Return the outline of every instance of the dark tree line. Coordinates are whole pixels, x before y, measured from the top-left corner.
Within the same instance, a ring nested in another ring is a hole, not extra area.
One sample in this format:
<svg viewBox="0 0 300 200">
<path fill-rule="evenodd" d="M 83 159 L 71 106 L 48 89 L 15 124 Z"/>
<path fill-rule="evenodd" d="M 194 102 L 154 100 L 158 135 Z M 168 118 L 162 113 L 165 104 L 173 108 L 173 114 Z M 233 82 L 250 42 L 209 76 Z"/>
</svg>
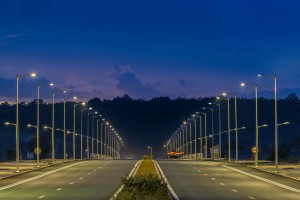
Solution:
<svg viewBox="0 0 300 200">
<path fill-rule="evenodd" d="M 125 145 L 123 156 L 135 158 L 140 158 L 143 154 L 147 153 L 147 145 L 153 146 L 153 151 L 156 156 L 163 156 L 167 150 L 162 147 L 181 123 L 197 111 L 203 111 L 201 107 L 209 107 L 208 102 L 217 102 L 215 97 L 206 98 L 190 99 L 181 98 L 173 99 L 166 97 L 157 97 L 148 101 L 141 99 L 132 99 L 127 95 L 110 100 L 95 98 L 89 100 L 88 105 L 92 107 L 105 117 L 111 123 L 124 139 Z M 299 156 L 300 142 L 300 102 L 295 94 L 290 94 L 287 98 L 278 101 L 278 123 L 288 121 L 292 124 L 279 127 L 279 143 L 280 159 L 287 159 L 293 156 Z M 241 154 L 248 158 L 250 154 L 250 149 L 255 143 L 255 103 L 254 99 L 237 98 L 238 118 L 238 127 L 246 126 L 245 130 L 240 131 L 239 136 L 239 147 Z M 269 127 L 259 130 L 259 145 L 261 158 L 272 159 L 274 156 L 274 99 L 259 98 L 258 102 L 259 118 L 259 125 L 267 123 Z M 4 126 L 5 121 L 15 122 L 15 105 L 11 105 L 7 103 L 2 103 L 0 107 L 1 160 L 13 159 L 15 154 L 15 128 Z M 35 147 L 35 136 L 36 130 L 28 128 L 26 124 L 36 124 L 36 101 L 29 102 L 20 104 L 20 147 L 23 156 L 26 156 L 26 151 L 32 151 Z M 50 157 L 51 151 L 51 131 L 46 131 L 41 129 L 41 143 L 42 153 L 41 157 Z M 40 125 L 51 125 L 51 121 L 52 105 L 41 101 L 40 104 Z M 63 103 L 55 103 L 55 124 L 56 128 L 63 128 Z M 62 158 L 63 140 L 63 132 L 56 132 L 55 137 L 56 155 Z M 66 122 L 67 130 L 73 130 L 73 102 L 67 102 L 67 120 Z M 227 102 L 221 99 L 221 107 L 222 131 L 227 130 Z M 217 107 L 210 106 L 214 111 L 214 128 L 216 134 L 218 131 L 218 111 Z M 231 98 L 230 105 L 231 128 L 235 128 L 234 119 L 234 102 Z M 76 132 L 80 131 L 80 109 L 78 108 L 76 114 Z M 222 147 L 226 155 L 228 142 L 226 134 L 222 135 Z M 72 153 L 72 136 L 67 136 L 67 151 Z M 210 112 L 207 112 L 207 131 L 211 133 L 211 117 Z M 234 154 L 235 146 L 235 137 L 232 131 L 231 136 L 231 141 L 232 155 Z M 76 138 L 76 151 L 78 158 L 80 152 L 79 139 Z M 83 132 L 86 135 L 86 112 L 84 115 Z"/>
</svg>

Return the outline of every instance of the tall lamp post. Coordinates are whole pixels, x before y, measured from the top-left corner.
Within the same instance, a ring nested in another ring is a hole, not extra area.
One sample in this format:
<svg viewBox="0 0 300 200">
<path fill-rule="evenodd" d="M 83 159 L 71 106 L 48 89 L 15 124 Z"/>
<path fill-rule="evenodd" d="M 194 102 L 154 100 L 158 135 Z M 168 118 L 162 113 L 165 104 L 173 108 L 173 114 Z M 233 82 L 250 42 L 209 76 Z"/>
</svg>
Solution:
<svg viewBox="0 0 300 200">
<path fill-rule="evenodd" d="M 190 151 L 188 155 L 190 155 L 187 157 L 191 157 L 192 151 L 192 143 L 191 128 L 192 124 L 187 122 L 184 122 L 185 125 L 187 125 L 188 123 L 189 127 L 189 131 L 190 141 L 188 143 L 189 148 L 190 146 L 189 150 L 190 148 L 189 152 Z"/>
<path fill-rule="evenodd" d="M 23 78 L 27 76 L 34 77 L 36 77 L 36 73 L 30 73 L 32 74 L 21 75 L 17 75 L 16 78 L 16 125 L 15 123 L 16 131 L 16 171 L 18 174 L 19 170 L 19 157 L 20 159 L 19 150 L 19 108 L 18 110 L 19 102 L 19 79 Z M 12 123 L 11 124 L 12 126 Z"/>
<path fill-rule="evenodd" d="M 202 117 L 201 116 L 197 114 L 193 114 L 192 117 L 194 118 L 199 117 L 199 129 L 200 143 L 200 156 L 202 160 L 203 151 L 203 147 L 202 136 Z"/>
<path fill-rule="evenodd" d="M 38 84 L 37 87 L 37 118 L 36 133 L 37 152 L 39 152 L 40 147 L 39 146 L 39 132 L 40 122 L 39 124 L 40 116 L 39 106 L 40 102 L 40 88 L 45 85 Z M 39 167 L 39 163 L 40 157 L 39 153 L 37 153 L 37 167 Z M 55 85 L 53 83 L 49 83 L 49 86 L 52 87 Z"/>
<path fill-rule="evenodd" d="M 226 93 L 222 93 L 222 96 L 224 97 L 217 97 L 217 99 L 223 99 L 227 101 L 228 113 L 228 160 L 231 161 L 231 147 L 230 143 L 231 145 L 230 138 L 230 99 L 228 98 L 226 98 L 227 93 L 226 95 Z"/>
<path fill-rule="evenodd" d="M 73 99 L 71 98 L 64 98 L 64 161 L 66 161 L 66 101 L 70 99 Z M 68 92 L 65 90 L 62 92 L 66 94 Z M 78 98 L 75 96 L 72 98 L 75 100 Z"/>
<path fill-rule="evenodd" d="M 92 118 L 92 146 L 91 144 L 92 148 L 92 155 L 94 155 L 94 122 L 96 117 L 100 117 L 103 115 L 94 115 Z"/>
<path fill-rule="evenodd" d="M 212 153 L 211 158 L 214 159 L 213 157 L 214 153 L 214 119 L 213 110 L 214 109 L 210 108 L 203 107 L 203 110 L 210 110 L 212 115 L 211 114 L 212 118 L 212 127 L 211 131 L 212 129 L 212 135 L 211 133 L 212 139 Z"/>
<path fill-rule="evenodd" d="M 207 123 L 205 122 L 207 122 L 206 117 L 206 113 L 202 112 L 196 112 L 196 114 L 203 114 L 204 116 L 204 130 L 205 138 L 204 136 L 205 140 L 205 148 L 206 146 L 205 151 L 205 157 L 207 160 L 207 147 L 208 149 L 207 140 L 207 131 L 206 127 Z"/>
<path fill-rule="evenodd" d="M 89 152 L 89 119 L 91 114 L 98 114 L 98 112 L 96 111 L 92 112 L 89 112 L 87 115 L 87 143 L 86 141 L 87 145 L 87 151 L 86 149 L 87 153 L 87 159 L 90 159 L 89 154 L 90 150 Z"/>
<path fill-rule="evenodd" d="M 75 144 L 76 128 L 76 106 L 80 105 L 84 106 L 87 104 L 84 102 L 80 103 L 74 103 L 73 114 L 73 118 L 74 116 L 73 121 L 73 160 L 77 159 L 76 158 L 76 154 L 75 156 L 76 153 L 75 150 L 76 152 L 75 148 Z"/>
<path fill-rule="evenodd" d="M 196 159 L 197 158 L 196 155 L 196 145 L 197 141 L 196 132 L 197 127 L 196 123 L 196 119 L 190 118 L 192 119 L 188 119 L 194 121 L 194 136 L 195 140 L 194 151 L 194 158 Z"/>
<path fill-rule="evenodd" d="M 92 107 L 88 107 L 90 108 L 85 108 L 81 109 L 81 130 L 80 139 L 81 153 L 81 160 L 83 160 L 83 112 L 86 110 L 92 110 Z"/>
<path fill-rule="evenodd" d="M 54 139 L 54 135 L 55 129 L 52 128 L 54 127 L 52 122 L 52 127 L 44 126 L 42 127 L 45 129 L 50 129 L 52 133 L 51 136 L 52 134 L 52 154 L 51 152 L 52 156 L 52 163 L 55 163 L 55 148 Z"/>
<path fill-rule="evenodd" d="M 221 132 L 221 108 L 220 104 L 214 103 L 209 102 L 209 105 L 214 105 L 218 106 L 219 116 L 219 122 L 218 120 L 219 124 L 219 133 Z M 219 154 L 219 158 L 220 160 L 222 156 L 221 155 L 222 151 L 221 150 L 222 146 L 221 148 L 221 134 L 219 134 L 219 149 L 220 150 Z"/>
</svg>

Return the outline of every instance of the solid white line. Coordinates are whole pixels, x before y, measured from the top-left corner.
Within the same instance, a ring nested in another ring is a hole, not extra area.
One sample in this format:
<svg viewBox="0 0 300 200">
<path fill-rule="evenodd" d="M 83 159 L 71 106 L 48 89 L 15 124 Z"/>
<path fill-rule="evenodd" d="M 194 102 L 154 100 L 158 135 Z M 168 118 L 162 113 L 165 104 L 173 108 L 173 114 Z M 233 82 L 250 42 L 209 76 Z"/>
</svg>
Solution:
<svg viewBox="0 0 300 200">
<path fill-rule="evenodd" d="M 168 181 L 160 167 L 156 161 L 154 159 L 154 163 L 155 163 L 162 178 L 167 185 L 168 189 L 170 192 L 174 200 L 180 200 L 179 198 L 168 182 Z"/>
<path fill-rule="evenodd" d="M 44 173 L 34 177 L 22 180 L 23 181 L 19 181 L 15 183 L 14 183 L 1 187 L 0 186 L 0 191 L 3 190 L 19 185 L 27 182 L 35 180 L 48 175 L 56 172 L 59 171 L 72 167 L 76 165 L 78 165 L 86 162 L 88 161 L 82 161 L 84 162 L 77 163 L 70 165 L 54 170 L 47 172 Z"/>
<path fill-rule="evenodd" d="M 263 178 L 249 173 L 236 169 L 225 165 L 221 165 L 221 166 L 232 170 L 240 173 L 254 178 L 268 183 L 278 186 L 285 189 L 299 193 L 300 193 L 300 190 L 295 188 L 290 187 L 276 182 Z"/>
<path fill-rule="evenodd" d="M 62 190 L 62 188 L 57 188 L 59 189 L 55 189 L 58 191 Z"/>
<path fill-rule="evenodd" d="M 45 197 L 46 196 L 41 196 L 37 198 L 41 198 L 40 199 Z"/>
</svg>

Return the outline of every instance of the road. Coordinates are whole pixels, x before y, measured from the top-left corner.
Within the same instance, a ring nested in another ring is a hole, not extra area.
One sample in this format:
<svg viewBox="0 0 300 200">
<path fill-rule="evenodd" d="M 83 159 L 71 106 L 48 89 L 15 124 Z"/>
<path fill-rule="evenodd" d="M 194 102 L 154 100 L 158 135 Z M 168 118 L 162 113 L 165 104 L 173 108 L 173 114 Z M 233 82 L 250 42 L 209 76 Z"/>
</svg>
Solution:
<svg viewBox="0 0 300 200">
<path fill-rule="evenodd" d="M 20 200 L 45 199 L 66 200 L 70 199 L 75 200 L 95 200 L 108 199 L 117 191 L 120 186 L 120 179 L 130 173 L 131 170 L 137 161 L 133 160 L 109 160 L 105 161 L 93 161 L 77 162 L 59 165 L 34 171 L 26 174 L 17 176 L 0 181 L 0 200 Z M 27 182 L 23 183 L 25 179 Z"/>
<path fill-rule="evenodd" d="M 159 164 L 175 193 L 179 196 L 180 200 L 206 200 L 210 199 L 212 200 L 219 199 L 217 200 L 226 199 L 264 199 L 273 200 L 278 199 L 282 200 L 293 199 L 300 199 L 300 182 L 286 178 L 271 174 L 262 172 L 242 165 L 230 164 L 226 164 L 221 162 L 201 161 L 158 161 Z M 291 190 L 296 189 L 295 192 Z"/>
</svg>

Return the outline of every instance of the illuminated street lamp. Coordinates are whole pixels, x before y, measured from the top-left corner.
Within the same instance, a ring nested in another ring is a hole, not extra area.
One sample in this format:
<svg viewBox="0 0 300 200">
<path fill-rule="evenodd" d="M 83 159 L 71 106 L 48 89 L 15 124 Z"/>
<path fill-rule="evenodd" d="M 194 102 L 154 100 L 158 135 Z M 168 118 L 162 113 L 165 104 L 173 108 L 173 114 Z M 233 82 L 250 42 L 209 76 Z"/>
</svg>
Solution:
<svg viewBox="0 0 300 200">
<path fill-rule="evenodd" d="M 87 145 L 87 159 L 90 159 L 89 152 L 90 154 L 89 145 L 89 118 L 91 117 L 88 117 L 92 114 L 93 115 L 94 114 L 95 115 L 99 113 L 96 111 L 92 111 L 94 112 L 89 112 L 87 115 L 87 143 L 86 141 Z"/>
<path fill-rule="evenodd" d="M 40 98 L 40 88 L 44 86 L 46 85 L 44 85 L 38 84 L 37 87 L 37 121 L 36 130 L 36 134 L 37 152 L 40 149 L 39 144 L 39 128 L 40 130 L 39 125 L 40 127 L 39 123 L 40 119 L 39 113 L 40 114 L 39 110 Z M 39 167 L 39 163 L 40 157 L 39 153 L 37 153 L 37 167 Z M 52 83 L 47 84 L 51 87 L 55 85 Z"/>
<path fill-rule="evenodd" d="M 17 75 L 16 78 L 16 125 L 15 123 L 16 131 L 16 171 L 18 174 L 19 170 L 19 156 L 20 158 L 19 151 L 19 108 L 18 110 L 19 102 L 19 79 L 23 78 L 27 76 L 34 77 L 36 77 L 36 73 L 30 73 L 32 74 L 21 75 Z M 12 123 L 11 124 L 12 126 Z"/>
<path fill-rule="evenodd" d="M 83 157 L 83 111 L 88 110 L 92 110 L 92 107 L 88 107 L 90 108 L 85 108 L 81 109 L 81 128 L 80 141 L 81 149 L 80 147 L 81 151 L 81 157 L 80 157 L 82 161 Z"/>
<path fill-rule="evenodd" d="M 258 127 L 259 129 L 258 124 L 258 88 L 257 84 L 252 84 L 253 88 L 254 86 L 255 94 L 255 118 L 256 130 L 255 145 L 256 149 L 255 158 L 255 165 L 257 168 L 258 164 Z M 246 83 L 242 82 L 240 85 L 243 87 L 247 86 L 246 85 Z"/>
<path fill-rule="evenodd" d="M 223 99 L 227 101 L 228 113 L 228 160 L 231 161 L 231 147 L 230 143 L 231 145 L 230 138 L 230 99 L 225 97 L 228 95 L 224 92 L 223 94 L 222 92 L 222 97 L 217 97 L 217 101 L 219 99 Z"/>
<path fill-rule="evenodd" d="M 74 116 L 73 123 L 73 160 L 77 159 L 76 158 L 75 151 L 75 141 L 76 125 L 76 111 L 75 113 L 76 109 L 76 106 L 80 105 L 84 106 L 87 104 L 84 102 L 80 103 L 74 103 L 73 116 L 74 114 L 73 118 Z"/>
<path fill-rule="evenodd" d="M 218 106 L 219 116 L 219 122 L 218 120 L 219 124 L 219 133 L 221 132 L 221 105 L 216 103 L 213 103 L 209 102 L 209 105 L 214 105 Z M 221 159 L 221 152 L 222 154 L 221 147 L 221 134 L 219 134 L 219 145 L 220 152 L 219 155 L 219 159 Z"/>
<path fill-rule="evenodd" d="M 202 117 L 196 113 L 197 114 L 193 114 L 192 117 L 194 118 L 199 117 L 199 128 L 200 134 L 199 132 L 200 138 L 200 156 L 204 155 L 203 154 L 203 148 L 202 133 Z M 202 157 L 201 158 L 202 160 Z"/>
<path fill-rule="evenodd" d="M 207 136 L 206 138 L 207 134 L 207 130 L 206 127 L 207 123 L 205 122 L 207 122 L 206 117 L 206 113 L 202 112 L 196 112 L 196 114 L 203 114 L 204 116 L 204 130 L 205 138 L 204 136 L 205 140 L 205 148 L 206 146 L 205 151 L 205 157 L 207 160 L 207 147 L 208 149 L 207 140 Z M 200 138 L 202 138 L 201 135 Z"/>
<path fill-rule="evenodd" d="M 72 98 L 64 98 L 64 161 L 66 161 L 66 101 L 70 99 L 72 99 L 76 100 L 78 98 L 75 96 Z M 67 93 L 66 89 L 65 91 L 62 92 L 66 94 Z"/>
<path fill-rule="evenodd" d="M 94 115 L 92 118 L 92 146 L 91 144 L 92 148 L 92 155 L 94 155 L 94 120 L 96 117 L 100 117 L 103 115 Z"/>
<path fill-rule="evenodd" d="M 214 152 L 214 119 L 213 115 L 214 117 L 213 113 L 213 109 L 211 108 L 209 108 L 203 107 L 203 110 L 207 109 L 205 110 L 210 110 L 212 115 L 211 114 L 212 118 L 212 130 L 211 128 L 212 132 L 212 152 Z M 213 159 L 213 155 L 211 155 L 212 160 Z"/>
</svg>

